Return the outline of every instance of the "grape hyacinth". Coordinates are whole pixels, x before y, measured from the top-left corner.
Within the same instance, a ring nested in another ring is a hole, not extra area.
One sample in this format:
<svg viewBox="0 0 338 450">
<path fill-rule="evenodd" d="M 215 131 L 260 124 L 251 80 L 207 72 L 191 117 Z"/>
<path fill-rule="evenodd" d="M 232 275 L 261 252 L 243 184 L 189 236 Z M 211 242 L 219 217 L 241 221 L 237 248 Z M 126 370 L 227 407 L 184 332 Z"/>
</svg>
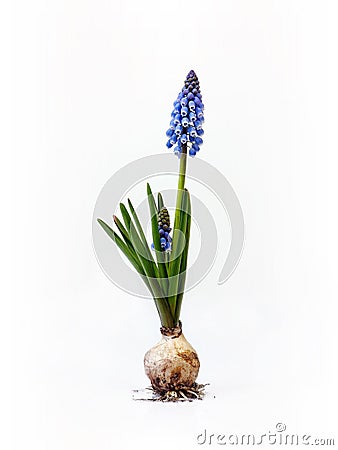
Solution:
<svg viewBox="0 0 338 450">
<path fill-rule="evenodd" d="M 204 105 L 202 102 L 202 96 L 200 90 L 199 81 L 197 76 L 192 69 L 187 76 L 183 87 L 174 104 L 174 108 L 171 114 L 170 128 L 167 130 L 166 135 L 169 139 L 166 144 L 168 148 L 174 147 L 174 152 L 179 158 L 182 152 L 182 148 L 189 151 L 189 156 L 194 157 L 199 150 L 203 142 L 202 136 L 204 133 L 202 126 L 204 121 Z"/>
<path fill-rule="evenodd" d="M 200 400 L 204 386 L 196 382 L 200 365 L 197 353 L 184 336 L 180 319 L 182 302 L 186 288 L 186 282 L 189 265 L 189 249 L 193 243 L 190 226 L 193 222 L 193 210 L 187 174 L 188 156 L 194 157 L 200 149 L 203 139 L 204 107 L 198 78 L 192 69 L 186 77 L 183 87 L 177 97 L 171 116 L 170 127 L 167 131 L 167 147 L 173 150 L 178 157 L 176 202 L 172 221 L 161 192 L 154 195 L 149 183 L 147 183 L 146 190 L 150 216 L 151 240 L 147 239 L 147 228 L 144 228 L 130 199 L 128 199 L 128 204 L 120 203 L 121 220 L 114 214 L 113 219 L 116 231 L 109 224 L 98 218 L 98 222 L 108 236 L 122 252 L 132 266 L 140 276 L 154 301 L 160 319 L 162 339 L 145 354 L 144 361 L 144 369 L 151 383 L 153 394 L 151 400 L 172 401 L 190 401 L 195 398 Z"/>
<path fill-rule="evenodd" d="M 159 212 L 158 215 L 158 227 L 160 238 L 160 242 L 162 251 L 170 251 L 171 249 L 171 245 L 172 239 L 169 233 L 170 233 L 172 229 L 170 227 L 170 218 L 169 213 L 166 207 L 162 207 Z M 154 244 L 151 245 L 152 249 L 154 250 Z"/>
</svg>

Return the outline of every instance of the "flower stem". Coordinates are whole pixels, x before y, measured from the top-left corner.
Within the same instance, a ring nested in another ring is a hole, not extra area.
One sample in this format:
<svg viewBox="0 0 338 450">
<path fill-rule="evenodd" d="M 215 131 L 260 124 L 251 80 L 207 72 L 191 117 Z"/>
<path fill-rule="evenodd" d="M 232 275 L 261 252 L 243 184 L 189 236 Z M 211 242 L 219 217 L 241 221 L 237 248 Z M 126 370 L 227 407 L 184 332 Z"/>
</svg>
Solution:
<svg viewBox="0 0 338 450">
<path fill-rule="evenodd" d="M 180 160 L 179 173 L 178 186 L 176 204 L 175 216 L 174 227 L 174 233 L 175 235 L 175 230 L 179 228 L 180 220 L 180 216 L 182 203 L 183 193 L 185 185 L 185 181 L 187 161 L 187 144 L 183 144 L 185 145 L 182 145 L 182 150 Z"/>
<path fill-rule="evenodd" d="M 186 167 L 187 163 L 187 144 L 183 144 L 185 145 L 182 145 L 182 151 L 180 161 L 179 173 L 178 188 L 178 194 L 181 190 L 181 196 L 184 189 L 185 185 Z"/>
<path fill-rule="evenodd" d="M 180 261 L 174 261 L 181 258 L 179 254 L 175 254 L 178 250 L 178 243 L 179 239 L 178 235 L 178 231 L 180 231 L 181 219 L 181 213 L 182 207 L 186 173 L 187 161 L 187 144 L 183 144 L 180 159 L 179 171 L 178 186 L 176 204 L 174 225 L 172 247 L 174 260 L 171 261 L 170 266 L 172 269 L 169 274 L 170 279 L 169 280 L 170 284 L 168 301 L 173 317 L 175 317 L 177 297 L 178 297 L 178 285 L 180 266 Z"/>
</svg>

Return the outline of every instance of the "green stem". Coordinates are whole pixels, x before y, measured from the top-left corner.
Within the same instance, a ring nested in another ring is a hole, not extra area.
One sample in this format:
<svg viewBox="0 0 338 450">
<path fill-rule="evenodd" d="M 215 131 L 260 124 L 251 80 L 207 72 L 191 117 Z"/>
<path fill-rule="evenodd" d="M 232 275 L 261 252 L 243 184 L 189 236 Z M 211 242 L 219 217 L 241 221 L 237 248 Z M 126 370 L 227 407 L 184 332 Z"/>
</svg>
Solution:
<svg viewBox="0 0 338 450">
<path fill-rule="evenodd" d="M 180 160 L 179 176 L 178 185 L 178 190 L 184 190 L 185 184 L 186 169 L 187 161 L 187 146 L 186 144 L 182 146 L 182 152 Z"/>
<path fill-rule="evenodd" d="M 176 203 L 173 237 L 172 245 L 173 251 L 172 255 L 173 259 L 171 261 L 169 265 L 169 295 L 168 300 L 170 308 L 172 312 L 173 316 L 175 316 L 177 296 L 178 292 L 178 274 L 180 265 L 179 261 L 175 261 L 175 258 L 181 258 L 175 254 L 175 250 L 178 249 L 178 241 L 179 239 L 177 231 L 180 231 L 181 215 L 182 205 L 185 183 L 186 172 L 187 162 L 187 144 L 182 145 L 182 150 L 180 159 L 179 172 L 178 185 Z M 176 267 L 179 267 L 177 272 Z"/>
<path fill-rule="evenodd" d="M 182 151 L 180 159 L 179 173 L 178 186 L 176 203 L 175 218 L 174 225 L 173 242 L 175 238 L 175 230 L 179 228 L 180 220 L 181 209 L 183 193 L 185 185 L 186 170 L 187 162 L 187 146 L 185 143 L 182 147 Z"/>
<path fill-rule="evenodd" d="M 185 206 L 187 214 L 185 216 L 185 240 L 186 238 L 185 247 L 182 256 L 181 263 L 179 279 L 178 290 L 178 294 L 176 300 L 176 309 L 174 319 L 175 324 L 179 320 L 184 292 L 187 272 L 187 263 L 189 247 L 190 236 L 191 216 L 191 207 L 190 196 L 187 190 L 185 188 L 186 194 L 186 204 Z"/>
</svg>

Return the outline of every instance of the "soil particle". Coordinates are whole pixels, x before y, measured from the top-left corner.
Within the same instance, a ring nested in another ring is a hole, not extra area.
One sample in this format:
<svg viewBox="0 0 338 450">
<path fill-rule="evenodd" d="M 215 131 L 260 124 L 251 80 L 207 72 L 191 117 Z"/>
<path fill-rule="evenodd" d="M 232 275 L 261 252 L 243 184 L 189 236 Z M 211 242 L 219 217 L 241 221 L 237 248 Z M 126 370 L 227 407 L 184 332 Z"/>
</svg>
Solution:
<svg viewBox="0 0 338 450">
<path fill-rule="evenodd" d="M 186 351 L 184 352 L 177 353 L 179 354 L 177 355 L 193 367 L 197 367 L 199 365 L 197 353 L 190 351 Z"/>
</svg>

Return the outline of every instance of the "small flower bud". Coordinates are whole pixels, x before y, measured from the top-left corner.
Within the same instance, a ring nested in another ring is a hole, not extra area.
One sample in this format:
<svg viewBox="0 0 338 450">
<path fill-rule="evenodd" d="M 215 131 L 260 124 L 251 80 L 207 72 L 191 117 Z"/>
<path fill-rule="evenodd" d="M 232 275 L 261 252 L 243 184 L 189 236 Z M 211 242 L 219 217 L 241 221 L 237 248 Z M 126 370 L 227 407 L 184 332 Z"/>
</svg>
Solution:
<svg viewBox="0 0 338 450">
<path fill-rule="evenodd" d="M 194 125 L 195 125 L 196 130 L 198 131 L 202 129 L 202 124 L 200 120 L 197 120 Z"/>
<path fill-rule="evenodd" d="M 160 241 L 162 249 L 163 248 L 165 248 L 167 242 L 165 238 L 161 238 Z"/>
<path fill-rule="evenodd" d="M 175 116 L 174 123 L 177 125 L 181 123 L 181 118 L 182 118 L 180 114 L 178 114 Z"/>
<path fill-rule="evenodd" d="M 194 112 L 190 112 L 189 114 L 189 118 L 191 122 L 194 122 L 196 119 L 196 114 Z"/>
<path fill-rule="evenodd" d="M 183 118 L 181 123 L 183 127 L 188 127 L 189 123 L 189 121 L 187 117 L 185 117 Z"/>
<path fill-rule="evenodd" d="M 196 96 L 194 99 L 195 104 L 200 107 L 202 106 L 201 100 Z"/>
<path fill-rule="evenodd" d="M 181 115 L 182 117 L 186 117 L 188 115 L 189 109 L 186 107 L 182 107 L 181 111 Z"/>
<path fill-rule="evenodd" d="M 196 110 L 196 114 L 199 119 L 202 117 L 203 117 L 203 112 L 201 108 L 197 107 Z"/>
<path fill-rule="evenodd" d="M 197 135 L 196 129 L 193 127 L 189 127 L 188 130 L 189 135 L 193 137 L 196 137 Z"/>
<path fill-rule="evenodd" d="M 180 135 L 182 131 L 182 127 L 181 125 L 177 125 L 175 129 L 175 133 L 178 137 Z"/>
<path fill-rule="evenodd" d="M 185 97 L 184 96 L 181 100 L 181 106 L 183 107 L 187 106 L 188 102 L 187 98 Z"/>
<path fill-rule="evenodd" d="M 195 109 L 195 105 L 194 101 L 189 101 L 189 107 L 190 111 L 194 111 Z"/>
<path fill-rule="evenodd" d="M 181 106 L 180 103 L 177 103 L 176 106 L 175 106 L 173 111 L 174 115 L 179 114 L 181 110 Z"/>
<path fill-rule="evenodd" d="M 170 143 L 173 144 L 175 144 L 177 141 L 177 135 L 174 133 L 173 133 L 170 139 Z"/>
</svg>

